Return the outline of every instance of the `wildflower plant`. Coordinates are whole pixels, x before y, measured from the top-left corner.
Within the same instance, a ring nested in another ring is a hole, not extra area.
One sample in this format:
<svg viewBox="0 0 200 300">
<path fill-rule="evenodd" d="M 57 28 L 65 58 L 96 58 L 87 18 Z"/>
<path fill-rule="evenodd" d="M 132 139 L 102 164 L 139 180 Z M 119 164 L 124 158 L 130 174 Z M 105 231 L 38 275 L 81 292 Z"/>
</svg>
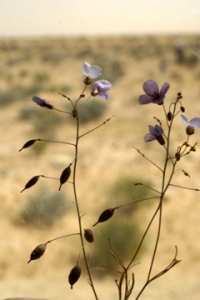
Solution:
<svg viewBox="0 0 200 300">
<path fill-rule="evenodd" d="M 31 99 L 40 107 L 67 114 L 74 119 L 76 131 L 75 133 L 74 142 L 46 140 L 38 138 L 27 141 L 19 151 L 26 149 L 32 146 L 37 142 L 62 143 L 74 148 L 74 156 L 63 168 L 60 172 L 60 178 L 56 178 L 43 175 L 35 175 L 27 182 L 21 192 L 34 186 L 42 178 L 48 178 L 59 181 L 58 187 L 58 191 L 65 188 L 65 184 L 69 182 L 68 187 L 73 189 L 74 198 L 78 224 L 78 232 L 73 232 L 60 236 L 36 246 L 30 256 L 29 264 L 33 260 L 39 259 L 45 253 L 47 244 L 59 239 L 78 235 L 80 239 L 80 248 L 77 254 L 77 261 L 75 261 L 69 273 L 68 279 L 69 283 L 69 287 L 73 288 L 76 282 L 80 279 L 82 266 L 80 260 L 80 255 L 83 256 L 88 279 L 86 280 L 91 288 L 95 299 L 100 299 L 97 292 L 94 278 L 86 251 L 85 243 L 95 243 L 95 230 L 96 226 L 102 227 L 104 222 L 109 222 L 110 218 L 116 218 L 117 223 L 121 221 L 117 219 L 115 211 L 123 208 L 127 206 L 132 207 L 137 203 L 143 203 L 151 199 L 157 200 L 157 205 L 153 212 L 150 220 L 140 239 L 139 243 L 136 248 L 132 250 L 132 255 L 127 263 L 120 257 L 112 242 L 112 237 L 110 237 L 108 243 L 109 247 L 108 251 L 112 259 L 114 258 L 119 269 L 118 278 L 114 278 L 118 293 L 118 300 L 138 299 L 141 298 L 144 291 L 153 281 L 162 276 L 179 263 L 178 254 L 178 247 L 173 245 L 175 249 L 174 255 L 168 265 L 158 272 L 153 274 L 158 247 L 160 240 L 163 217 L 163 201 L 170 186 L 197 191 L 200 190 L 178 185 L 174 181 L 174 174 L 180 161 L 195 151 L 196 143 L 191 145 L 190 138 L 191 134 L 186 130 L 185 140 L 174 149 L 171 141 L 175 133 L 173 130 L 175 118 L 183 119 L 184 123 L 189 127 L 191 132 L 191 128 L 200 128 L 200 118 L 195 118 L 189 121 L 185 115 L 180 116 L 180 112 L 184 112 L 185 110 L 181 103 L 182 95 L 178 93 L 176 99 L 170 104 L 165 104 L 165 98 L 170 86 L 166 81 L 159 91 L 158 83 L 150 79 L 144 83 L 143 88 L 146 94 L 139 96 L 139 104 L 158 104 L 163 111 L 164 125 L 160 119 L 154 118 L 154 125 L 148 125 L 149 131 L 144 137 L 144 142 L 148 143 L 157 140 L 155 147 L 161 147 L 163 158 L 163 164 L 159 165 L 134 146 L 133 147 L 147 162 L 152 164 L 156 169 L 158 173 L 160 188 L 156 189 L 141 182 L 132 182 L 136 186 L 140 185 L 152 191 L 155 195 L 151 197 L 128 201 L 124 204 L 118 203 L 113 207 L 108 206 L 103 209 L 94 216 L 94 222 L 85 228 L 83 226 L 84 213 L 80 209 L 80 200 L 77 194 L 78 187 L 76 178 L 77 178 L 80 142 L 81 139 L 86 138 L 88 134 L 99 129 L 112 119 L 111 117 L 104 121 L 102 123 L 86 132 L 81 132 L 81 128 L 79 120 L 79 105 L 83 103 L 89 88 L 89 94 L 88 98 L 97 97 L 102 100 L 106 100 L 110 98 L 111 83 L 104 79 L 93 81 L 101 75 L 102 71 L 101 67 L 95 65 L 93 66 L 85 62 L 82 67 L 82 71 L 84 76 L 84 87 L 78 98 L 73 102 L 68 96 L 61 94 L 71 105 L 71 111 L 63 111 L 55 107 L 45 100 L 35 96 Z M 137 260 L 143 244 L 146 239 L 150 229 L 155 222 L 156 218 L 158 219 L 153 250 L 149 259 L 149 265 L 146 271 L 147 275 L 146 280 L 138 293 L 134 295 L 135 277 L 138 274 L 134 271 L 134 267 L 138 262 Z M 185 176 L 189 176 L 188 172 L 182 170 Z"/>
</svg>

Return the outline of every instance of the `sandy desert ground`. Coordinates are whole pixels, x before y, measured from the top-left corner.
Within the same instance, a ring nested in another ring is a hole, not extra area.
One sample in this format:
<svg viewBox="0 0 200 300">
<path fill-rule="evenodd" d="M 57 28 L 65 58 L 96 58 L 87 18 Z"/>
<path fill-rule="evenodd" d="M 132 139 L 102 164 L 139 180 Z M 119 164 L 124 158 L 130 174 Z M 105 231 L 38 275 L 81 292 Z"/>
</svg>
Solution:
<svg viewBox="0 0 200 300">
<path fill-rule="evenodd" d="M 96 220 L 100 212 L 106 208 L 119 205 L 117 196 L 110 190 L 126 177 L 132 180 L 150 181 L 156 190 L 160 187 L 160 176 L 158 170 L 134 150 L 133 145 L 159 164 L 163 164 L 163 151 L 157 142 L 145 144 L 143 139 L 149 124 L 155 125 L 154 116 L 163 119 L 163 111 L 159 105 L 150 105 L 138 106 L 138 96 L 143 93 L 142 87 L 144 80 L 153 79 L 161 86 L 166 80 L 171 85 L 166 97 L 166 107 L 175 99 L 178 92 L 182 92 L 184 106 L 189 119 L 200 115 L 200 47 L 200 37 L 196 36 L 159 36 L 126 37 L 76 38 L 5 40 L 0 40 L 1 69 L 0 74 L 0 103 L 1 107 L 0 130 L 1 134 L 0 161 L 1 186 L 0 193 L 1 202 L 0 211 L 1 226 L 0 235 L 0 299 L 15 297 L 34 297 L 59 300 L 70 300 L 94 299 L 83 265 L 83 274 L 72 291 L 68 283 L 68 274 L 74 263 L 80 249 L 78 238 L 62 239 L 48 245 L 47 253 L 39 260 L 27 264 L 31 251 L 39 244 L 59 236 L 77 231 L 77 222 L 74 205 L 72 189 L 66 183 L 60 192 L 62 200 L 67 198 L 67 213 L 51 226 L 43 223 L 40 218 L 32 227 L 20 214 L 32 197 L 36 199 L 44 194 L 58 196 L 58 180 L 41 180 L 32 188 L 20 193 L 27 181 L 35 175 L 42 174 L 58 178 L 61 172 L 73 159 L 74 149 L 62 144 L 35 145 L 20 152 L 18 151 L 27 140 L 38 138 L 74 142 L 75 125 L 69 116 L 43 109 L 31 102 L 32 96 L 36 95 L 47 100 L 58 109 L 69 109 L 68 101 L 57 93 L 62 92 L 72 99 L 77 99 L 83 88 L 83 76 L 81 69 L 84 61 L 102 66 L 103 70 L 102 78 L 107 79 L 112 83 L 111 98 L 107 101 L 101 101 L 101 115 L 89 121 L 81 123 L 80 132 L 85 133 L 114 115 L 110 121 L 81 140 L 77 178 L 81 212 L 85 215 L 83 221 L 83 227 L 91 227 Z M 154 272 L 158 271 L 170 263 L 175 253 L 175 245 L 179 248 L 178 257 L 182 262 L 165 275 L 152 283 L 141 296 L 141 300 L 178 300 L 199 299 L 200 291 L 200 218 L 199 192 L 195 191 L 171 188 L 167 194 L 164 204 L 163 223 L 159 249 Z M 174 182 L 179 185 L 200 189 L 199 176 L 200 152 L 199 145 L 200 131 L 196 130 L 196 134 L 190 138 L 192 142 L 197 144 L 197 151 L 180 161 L 175 176 Z M 156 224 L 151 230 L 145 243 L 145 248 L 139 259 L 140 264 L 134 267 L 136 280 L 135 289 L 130 299 L 134 299 L 146 279 L 149 262 L 155 239 Z M 99 271 L 93 264 L 92 269 L 95 274 L 95 284 L 101 300 L 117 300 L 117 290 L 114 281 L 118 275 L 113 271 L 108 277 L 106 267 Z M 129 216 L 143 233 L 156 207 L 156 201 L 149 205 L 141 203 L 135 214 Z M 171 147 L 175 149 L 185 138 L 185 126 L 177 116 Z M 94 230 L 96 236 L 100 238 L 104 224 L 99 224 Z M 119 222 L 120 213 L 116 213 L 110 221 L 113 225 Z M 87 244 L 87 253 L 98 253 L 98 249 Z M 124 198 L 123 203 L 130 201 L 134 198 L 134 193 Z M 123 243 L 127 246 L 131 242 L 128 235 Z M 191 177 L 184 176 L 181 170 L 186 170 Z M 89 99 L 86 104 L 95 99 Z"/>
</svg>

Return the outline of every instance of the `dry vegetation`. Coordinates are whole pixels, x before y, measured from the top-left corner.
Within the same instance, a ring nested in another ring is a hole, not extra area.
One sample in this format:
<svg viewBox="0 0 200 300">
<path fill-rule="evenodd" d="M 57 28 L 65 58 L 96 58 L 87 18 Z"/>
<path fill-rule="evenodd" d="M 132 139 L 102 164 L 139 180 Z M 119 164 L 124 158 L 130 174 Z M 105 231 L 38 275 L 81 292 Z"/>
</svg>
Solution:
<svg viewBox="0 0 200 300">
<path fill-rule="evenodd" d="M 63 93 L 75 100 L 83 89 L 81 68 L 84 61 L 102 66 L 103 70 L 103 78 L 108 79 L 113 85 L 110 100 L 98 104 L 100 100 L 94 103 L 99 106 L 100 116 L 90 120 L 88 115 L 80 127 L 83 133 L 114 115 L 112 119 L 98 130 L 85 137 L 81 143 L 78 178 L 78 189 L 81 211 L 86 214 L 83 221 L 85 227 L 91 227 L 103 209 L 121 204 L 113 191 L 116 183 L 126 178 L 139 181 L 149 180 L 155 188 L 159 183 L 158 172 L 133 149 L 133 144 L 158 162 L 162 161 L 162 148 L 156 143 L 144 144 L 143 137 L 147 132 L 147 125 L 154 123 L 153 116 L 160 117 L 160 107 L 151 105 L 139 106 L 137 102 L 138 95 L 142 94 L 142 83 L 148 79 L 154 79 L 160 86 L 166 81 L 171 84 L 166 100 L 166 104 L 175 99 L 177 92 L 182 92 L 184 105 L 189 119 L 200 114 L 199 100 L 200 96 L 199 37 L 188 36 L 181 39 L 185 42 L 185 56 L 182 62 L 178 62 L 175 50 L 181 37 L 148 37 L 69 38 L 33 40 L 0 40 L 1 67 L 0 72 L 1 137 L 0 158 L 1 188 L 0 193 L 1 199 L 0 264 L 1 298 L 27 296 L 67 300 L 94 299 L 84 274 L 71 292 L 68 282 L 68 274 L 76 259 L 79 246 L 78 237 L 63 239 L 49 245 L 47 253 L 39 260 L 27 265 L 30 253 L 35 246 L 60 235 L 77 232 L 77 224 L 74 211 L 73 196 L 69 185 L 63 186 L 61 199 L 67 200 L 67 213 L 62 217 L 57 218 L 51 227 L 40 219 L 32 226 L 22 217 L 21 212 L 33 196 L 40 198 L 46 193 L 48 197 L 55 196 L 58 189 L 58 182 L 42 179 L 35 187 L 20 194 L 26 182 L 35 175 L 42 174 L 59 178 L 61 172 L 73 159 L 73 150 L 66 145 L 48 144 L 41 143 L 21 152 L 17 152 L 27 140 L 35 138 L 44 138 L 74 142 L 74 126 L 72 120 L 68 117 L 39 108 L 29 100 L 35 95 L 46 99 L 57 108 L 66 109 L 68 103 L 58 93 Z M 200 208 L 198 192 L 171 189 L 166 200 L 161 241 L 157 263 L 158 268 L 167 265 L 174 255 L 174 245 L 179 247 L 179 258 L 183 261 L 166 275 L 153 283 L 140 299 L 182 299 L 199 299 L 200 289 L 199 274 L 200 270 L 199 255 L 200 244 L 198 240 L 200 235 L 199 216 Z M 175 183 L 200 189 L 199 178 L 199 151 L 198 144 L 197 152 L 180 163 L 180 169 L 185 169 L 192 178 L 184 177 L 180 170 L 175 177 Z M 154 241 L 153 227 L 146 243 L 140 262 L 134 269 L 136 280 L 136 292 L 146 277 L 145 272 Z M 116 300 L 117 292 L 113 279 L 102 277 L 97 283 L 97 290 L 103 300 Z M 149 205 L 142 203 L 131 217 L 138 226 L 139 230 L 143 230 L 147 224 L 156 203 Z M 174 148 L 185 138 L 184 126 L 178 118 L 174 135 Z M 124 196 L 123 203 L 133 200 L 134 194 Z M 97 238 L 101 236 L 101 225 L 94 230 Z M 92 265 L 95 275 L 102 274 L 102 270 Z M 117 213 L 110 222 L 114 224 L 122 215 Z M 98 252 L 97 246 L 93 249 L 88 245 L 88 252 L 93 251 L 93 255 Z M 194 143 L 199 141 L 199 131 L 193 138 Z M 117 279 L 117 273 L 113 271 L 112 276 Z M 130 242 L 127 236 L 126 244 Z M 105 265 L 103 271 L 107 272 Z"/>
</svg>

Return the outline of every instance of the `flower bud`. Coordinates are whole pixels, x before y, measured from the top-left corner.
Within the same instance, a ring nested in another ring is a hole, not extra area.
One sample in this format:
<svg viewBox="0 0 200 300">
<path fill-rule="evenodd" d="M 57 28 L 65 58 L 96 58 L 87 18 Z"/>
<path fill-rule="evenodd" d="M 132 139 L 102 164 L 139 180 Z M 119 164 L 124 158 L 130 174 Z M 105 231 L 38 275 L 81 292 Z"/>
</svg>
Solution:
<svg viewBox="0 0 200 300">
<path fill-rule="evenodd" d="M 179 161 L 181 157 L 180 153 L 178 151 L 175 155 L 176 160 Z"/>
<path fill-rule="evenodd" d="M 86 77 L 83 82 L 87 85 L 90 85 L 92 83 L 92 79 L 90 77 Z"/>
<path fill-rule="evenodd" d="M 187 135 L 191 135 L 194 134 L 195 130 L 194 131 L 194 127 L 190 126 L 188 126 L 187 125 L 186 130 Z"/>
</svg>

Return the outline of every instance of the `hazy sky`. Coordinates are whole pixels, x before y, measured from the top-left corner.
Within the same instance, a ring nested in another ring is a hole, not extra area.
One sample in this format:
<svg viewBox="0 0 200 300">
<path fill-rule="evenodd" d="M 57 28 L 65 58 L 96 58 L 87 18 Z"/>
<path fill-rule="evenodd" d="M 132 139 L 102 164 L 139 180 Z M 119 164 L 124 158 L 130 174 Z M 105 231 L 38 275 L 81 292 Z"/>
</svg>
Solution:
<svg viewBox="0 0 200 300">
<path fill-rule="evenodd" d="M 6 36 L 53 35 L 62 35 L 115 34 L 127 34 L 150 33 L 194 33 L 200 33 L 200 0 L 105 0 L 0 0 L 0 37 Z"/>
</svg>

